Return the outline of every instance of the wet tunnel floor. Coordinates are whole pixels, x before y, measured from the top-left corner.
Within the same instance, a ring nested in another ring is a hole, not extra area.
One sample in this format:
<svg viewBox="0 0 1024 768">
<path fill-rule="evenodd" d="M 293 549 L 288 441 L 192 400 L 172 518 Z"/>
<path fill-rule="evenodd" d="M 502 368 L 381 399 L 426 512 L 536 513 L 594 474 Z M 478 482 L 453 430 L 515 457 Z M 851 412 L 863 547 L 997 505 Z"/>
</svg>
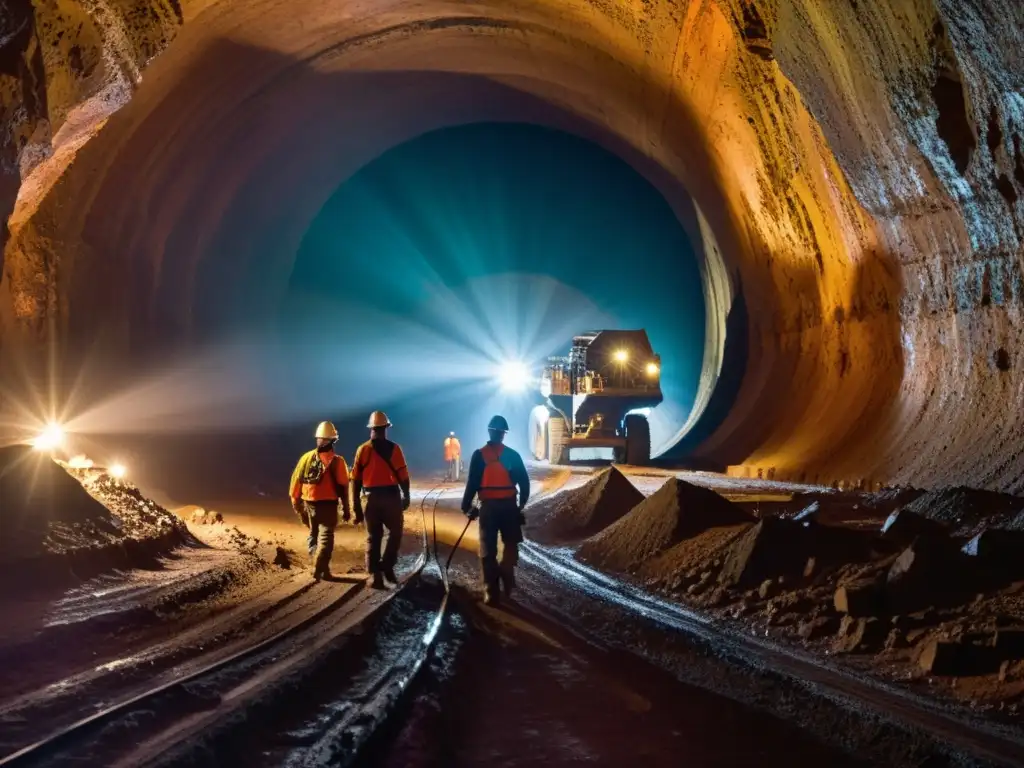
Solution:
<svg viewBox="0 0 1024 768">
<path fill-rule="evenodd" d="M 442 765 L 503 767 L 576 765 L 711 766 L 821 765 L 850 766 L 857 764 L 841 753 L 819 743 L 793 725 L 710 692 L 680 682 L 662 670 L 630 654 L 604 651 L 521 605 L 510 605 L 498 610 L 484 608 L 462 598 L 447 637 L 397 731 L 383 735 L 371 765 L 382 767 Z"/>
</svg>

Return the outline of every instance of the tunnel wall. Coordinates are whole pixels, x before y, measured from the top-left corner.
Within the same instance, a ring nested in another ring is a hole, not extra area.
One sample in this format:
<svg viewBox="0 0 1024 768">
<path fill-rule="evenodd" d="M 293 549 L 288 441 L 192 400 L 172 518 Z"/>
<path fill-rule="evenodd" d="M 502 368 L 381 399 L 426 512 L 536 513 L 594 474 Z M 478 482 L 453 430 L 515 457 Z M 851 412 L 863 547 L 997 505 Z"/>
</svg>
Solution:
<svg viewBox="0 0 1024 768">
<path fill-rule="evenodd" d="M 1012 0 L 913 0 L 894 9 L 883 0 L 849 2 L 708 0 L 647 2 L 568 1 L 307 3 L 302 14 L 280 0 L 161 3 L 145 0 L 109 5 L 101 16 L 81 10 L 95 5 L 67 0 L 20 10 L 25 24 L 4 31 L 0 73 L 4 141 L 0 209 L 11 211 L 0 291 L 3 353 L 40 340 L 59 340 L 67 351 L 100 345 L 116 357 L 201 342 L 206 333 L 239 319 L 222 316 L 225 292 L 264 307 L 277 301 L 271 276 L 283 287 L 302 232 L 334 187 L 385 149 L 432 128 L 487 119 L 521 120 L 570 130 L 618 152 L 656 182 L 677 211 L 691 194 L 722 257 L 705 264 L 708 286 L 729 286 L 714 328 L 742 322 L 744 333 L 727 333 L 720 358 L 706 361 L 707 408 L 686 439 L 690 457 L 740 474 L 853 483 L 963 484 L 1018 491 L 1024 484 L 1019 360 L 1024 117 L 1023 9 Z M 76 30 L 72 45 L 51 42 L 61 27 Z"/>
</svg>

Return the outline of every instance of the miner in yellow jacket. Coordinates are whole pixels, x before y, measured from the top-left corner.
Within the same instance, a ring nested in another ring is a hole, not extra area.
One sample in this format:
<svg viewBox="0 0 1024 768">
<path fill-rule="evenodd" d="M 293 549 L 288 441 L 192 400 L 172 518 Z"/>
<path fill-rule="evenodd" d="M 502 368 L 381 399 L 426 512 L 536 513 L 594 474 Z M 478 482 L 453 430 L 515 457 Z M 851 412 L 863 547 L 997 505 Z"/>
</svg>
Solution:
<svg viewBox="0 0 1024 768">
<path fill-rule="evenodd" d="M 308 546 L 310 554 L 314 559 L 314 579 L 330 578 L 330 561 L 333 550 L 335 529 L 338 523 L 338 508 L 343 509 L 342 518 L 347 523 L 351 518 L 348 488 L 349 482 L 349 472 L 345 459 L 333 451 L 339 433 L 330 421 L 320 423 L 315 433 L 316 447 L 301 457 L 292 475 L 290 493 L 293 509 L 309 529 Z"/>
</svg>

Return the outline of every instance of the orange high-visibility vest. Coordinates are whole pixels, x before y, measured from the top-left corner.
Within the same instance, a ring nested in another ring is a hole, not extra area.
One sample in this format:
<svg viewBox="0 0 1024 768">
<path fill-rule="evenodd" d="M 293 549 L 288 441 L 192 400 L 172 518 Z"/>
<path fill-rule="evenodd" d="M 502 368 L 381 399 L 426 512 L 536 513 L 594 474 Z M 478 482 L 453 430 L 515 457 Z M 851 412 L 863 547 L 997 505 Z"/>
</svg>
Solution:
<svg viewBox="0 0 1024 768">
<path fill-rule="evenodd" d="M 457 438 L 449 436 L 444 442 L 444 457 L 446 462 L 450 462 L 460 457 L 461 455 L 461 446 L 459 441 Z"/>
<path fill-rule="evenodd" d="M 505 446 L 501 444 L 496 445 L 486 444 L 480 451 L 485 463 L 481 485 L 478 493 L 480 500 L 507 499 L 515 499 L 517 494 L 516 487 L 512 481 L 509 471 L 500 460 Z"/>
<path fill-rule="evenodd" d="M 372 441 L 368 441 L 360 446 L 356 454 L 353 469 L 353 479 L 361 482 L 364 489 L 369 490 L 390 487 L 398 487 L 399 482 L 409 482 L 409 475 L 404 455 L 400 446 L 393 444 L 393 450 L 390 458 L 391 464 L 394 468 L 394 473 L 388 463 L 373 446 Z"/>
</svg>

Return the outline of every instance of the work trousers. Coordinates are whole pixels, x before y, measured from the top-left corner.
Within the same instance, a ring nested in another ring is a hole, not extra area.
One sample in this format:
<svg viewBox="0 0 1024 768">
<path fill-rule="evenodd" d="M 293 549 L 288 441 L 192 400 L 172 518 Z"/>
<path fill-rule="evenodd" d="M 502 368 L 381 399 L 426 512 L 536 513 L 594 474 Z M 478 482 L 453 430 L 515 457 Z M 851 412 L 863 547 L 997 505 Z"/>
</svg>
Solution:
<svg viewBox="0 0 1024 768">
<path fill-rule="evenodd" d="M 511 575 L 518 562 L 518 550 L 523 538 L 519 517 L 520 513 L 516 499 L 482 500 L 479 517 L 479 553 L 484 583 L 487 588 L 496 589 L 500 575 Z M 497 559 L 499 533 L 502 541 L 502 554 L 500 564 Z"/>
<path fill-rule="evenodd" d="M 461 460 L 458 457 L 448 462 L 448 467 L 446 480 L 453 482 L 457 482 L 459 480 Z"/>
<path fill-rule="evenodd" d="M 338 500 L 306 502 L 306 508 L 309 518 L 309 532 L 307 543 L 310 554 L 314 561 L 314 577 L 329 573 L 329 568 L 334 546 L 335 529 L 338 523 Z"/>
<path fill-rule="evenodd" d="M 370 492 L 365 500 L 364 513 L 367 534 L 366 567 L 370 574 L 393 569 L 397 561 L 402 539 L 404 522 L 402 496 L 396 492 L 384 491 Z M 387 542 L 381 555 L 381 550 L 385 527 L 388 533 Z"/>
</svg>

